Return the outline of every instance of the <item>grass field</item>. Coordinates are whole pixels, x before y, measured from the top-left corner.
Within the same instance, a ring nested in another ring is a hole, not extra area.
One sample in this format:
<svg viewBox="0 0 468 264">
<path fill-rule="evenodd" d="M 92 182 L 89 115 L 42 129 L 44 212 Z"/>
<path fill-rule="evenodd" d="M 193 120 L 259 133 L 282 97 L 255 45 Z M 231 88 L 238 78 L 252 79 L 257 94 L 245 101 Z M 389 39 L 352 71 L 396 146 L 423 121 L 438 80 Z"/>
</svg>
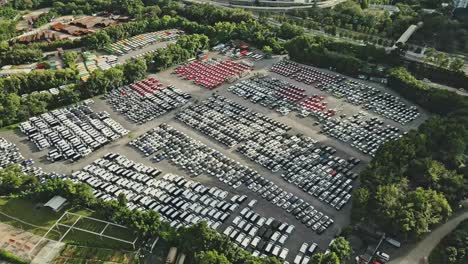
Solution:
<svg viewBox="0 0 468 264">
<path fill-rule="evenodd" d="M 0 211 L 11 216 L 33 225 L 30 225 L 14 220 L 3 215 L 0 215 L 0 221 L 38 235 L 44 235 L 49 228 L 59 219 L 63 212 L 56 213 L 51 210 L 29 200 L 20 198 L 0 198 Z M 93 213 L 85 209 L 73 208 L 68 206 L 65 209 L 75 213 L 89 216 Z"/>
<path fill-rule="evenodd" d="M 82 247 L 71 245 L 67 245 L 61 253 L 55 260 L 55 264 L 66 264 L 99 263 L 122 263 L 124 264 L 137 263 L 134 252 L 132 252 L 117 250 L 102 249 L 100 248 Z"/>
<path fill-rule="evenodd" d="M 0 211 L 22 221 L 13 220 L 0 214 L 0 221 L 2 222 L 41 236 L 45 234 L 50 227 L 59 219 L 66 210 L 81 215 L 91 217 L 95 217 L 94 212 L 80 208 L 73 208 L 69 206 L 60 212 L 56 213 L 51 210 L 29 200 L 20 198 L 0 198 Z M 68 243 L 106 248 L 118 249 L 133 250 L 132 246 L 128 244 L 106 238 L 101 238 L 96 235 L 76 230 L 68 232 L 62 241 Z M 130 240 L 134 241 L 135 237 L 132 231 L 122 228 L 114 227 L 106 229 L 104 235 L 114 236 L 121 239 Z M 84 229 L 96 232 L 100 232 L 104 228 L 106 224 L 99 222 L 86 219 L 80 219 L 75 226 Z M 62 226 L 55 229 L 48 236 L 49 239 L 58 240 L 61 234 L 65 233 L 67 228 Z M 63 218 L 60 223 L 68 225 L 72 225 L 77 220 L 78 216 L 71 216 Z M 28 224 L 21 222 L 21 221 L 27 222 Z"/>
</svg>

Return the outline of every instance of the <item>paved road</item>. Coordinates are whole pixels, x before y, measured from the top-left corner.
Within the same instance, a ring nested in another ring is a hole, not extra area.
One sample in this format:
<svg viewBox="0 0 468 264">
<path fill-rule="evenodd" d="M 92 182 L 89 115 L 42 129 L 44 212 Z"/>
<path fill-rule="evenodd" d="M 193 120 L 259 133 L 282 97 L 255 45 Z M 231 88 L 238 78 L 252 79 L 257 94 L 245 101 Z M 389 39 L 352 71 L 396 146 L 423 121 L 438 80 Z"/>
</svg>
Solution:
<svg viewBox="0 0 468 264">
<path fill-rule="evenodd" d="M 314 6 L 311 4 L 298 5 L 286 6 L 267 6 L 245 5 L 238 5 L 229 3 L 228 1 L 224 2 L 208 0 L 185 0 L 183 1 L 198 3 L 210 3 L 221 7 L 234 8 L 240 8 L 261 11 L 273 11 L 285 12 L 289 10 L 300 9 L 308 9 Z M 317 7 L 324 8 L 329 8 L 346 1 L 347 0 L 330 0 L 317 3 Z"/>
<path fill-rule="evenodd" d="M 440 241 L 444 237 L 457 227 L 460 222 L 468 218 L 468 209 L 465 209 L 463 212 L 457 215 L 444 224 L 440 226 L 434 230 L 426 237 L 416 245 L 408 252 L 403 256 L 397 258 L 389 262 L 389 264 L 411 264 L 424 263 L 424 258 L 429 256 L 431 252 L 437 245 Z"/>
</svg>

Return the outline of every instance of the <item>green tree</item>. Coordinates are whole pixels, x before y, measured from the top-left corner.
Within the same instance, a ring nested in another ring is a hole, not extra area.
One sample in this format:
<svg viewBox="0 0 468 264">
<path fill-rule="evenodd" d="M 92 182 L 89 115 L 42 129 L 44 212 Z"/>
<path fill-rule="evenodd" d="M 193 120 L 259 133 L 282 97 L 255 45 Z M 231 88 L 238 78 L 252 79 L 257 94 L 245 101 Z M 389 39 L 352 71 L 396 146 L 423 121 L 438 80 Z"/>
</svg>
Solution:
<svg viewBox="0 0 468 264">
<path fill-rule="evenodd" d="M 72 51 L 67 51 L 62 54 L 62 59 L 64 63 L 67 67 L 71 68 L 76 66 L 75 62 L 78 57 L 78 55 L 76 52 Z"/>
<path fill-rule="evenodd" d="M 363 218 L 367 218 L 368 214 L 368 210 L 367 210 L 369 203 L 370 194 L 368 189 L 364 187 L 359 187 L 354 193 L 353 198 L 352 196 L 353 202 L 353 206 L 352 217 L 355 221 L 359 221 Z"/>
<path fill-rule="evenodd" d="M 446 53 L 439 52 L 436 56 L 436 63 L 439 67 L 443 68 L 447 68 L 449 66 L 450 60 Z"/>
<path fill-rule="evenodd" d="M 263 45 L 262 52 L 264 52 L 266 56 L 266 57 L 270 58 L 273 51 L 271 47 L 267 45 L 265 45 L 264 47 Z"/>
<path fill-rule="evenodd" d="M 36 177 L 28 175 L 23 173 L 21 168 L 17 165 L 12 165 L 2 169 L 0 167 L 0 193 L 6 195 L 14 193 L 18 193 L 35 189 L 39 184 L 39 183 Z"/>
<path fill-rule="evenodd" d="M 224 255 L 220 254 L 216 251 L 203 251 L 201 252 L 196 254 L 195 257 L 195 263 L 202 264 L 229 264 L 232 263 L 228 261 L 228 260 Z"/>
<path fill-rule="evenodd" d="M 363 9 L 367 9 L 369 7 L 369 3 L 368 0 L 361 0 L 360 3 L 361 8 Z"/>
<path fill-rule="evenodd" d="M 336 253 L 336 254 L 342 262 L 344 262 L 350 258 L 352 251 L 352 249 L 348 241 L 343 237 L 337 237 L 330 246 L 329 249 L 332 252 Z"/>
<path fill-rule="evenodd" d="M 309 264 L 339 264 L 341 263 L 339 258 L 337 254 L 334 252 L 332 252 L 328 254 L 320 253 L 313 254 L 309 262 Z"/>
<path fill-rule="evenodd" d="M 464 64 L 464 60 L 460 58 L 456 58 L 452 60 L 450 64 L 450 70 L 457 72 L 463 71 L 461 70 L 463 69 L 465 62 Z"/>
<path fill-rule="evenodd" d="M 304 31 L 304 30 L 302 27 L 285 22 L 283 23 L 282 23 L 278 33 L 280 38 L 287 39 L 291 39 L 297 36 L 303 35 Z"/>
<path fill-rule="evenodd" d="M 132 60 L 128 62 L 123 65 L 123 73 L 126 83 L 131 83 L 137 80 L 141 80 L 142 79 L 146 76 L 147 66 L 145 61 L 141 59 L 135 59 L 137 60 Z"/>
</svg>

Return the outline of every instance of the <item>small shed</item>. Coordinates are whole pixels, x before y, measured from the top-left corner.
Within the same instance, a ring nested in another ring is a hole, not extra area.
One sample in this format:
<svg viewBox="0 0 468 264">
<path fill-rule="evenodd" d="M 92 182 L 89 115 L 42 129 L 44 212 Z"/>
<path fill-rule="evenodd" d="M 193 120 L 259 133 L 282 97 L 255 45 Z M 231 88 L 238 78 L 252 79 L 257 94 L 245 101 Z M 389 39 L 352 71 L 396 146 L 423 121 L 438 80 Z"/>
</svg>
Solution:
<svg viewBox="0 0 468 264">
<path fill-rule="evenodd" d="M 52 209 L 55 212 L 59 212 L 66 204 L 67 200 L 64 198 L 60 196 L 56 195 L 45 204 L 44 203 L 44 207 L 48 207 Z"/>
</svg>

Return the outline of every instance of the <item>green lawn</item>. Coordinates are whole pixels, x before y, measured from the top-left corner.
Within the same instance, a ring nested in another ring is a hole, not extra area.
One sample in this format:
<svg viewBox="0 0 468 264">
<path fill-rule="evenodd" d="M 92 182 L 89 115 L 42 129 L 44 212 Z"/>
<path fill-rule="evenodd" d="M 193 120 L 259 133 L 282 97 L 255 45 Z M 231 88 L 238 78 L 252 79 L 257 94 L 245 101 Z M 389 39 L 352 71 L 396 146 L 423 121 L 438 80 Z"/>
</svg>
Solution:
<svg viewBox="0 0 468 264">
<path fill-rule="evenodd" d="M 56 213 L 51 210 L 29 200 L 20 198 L 0 198 L 0 212 L 4 213 L 17 218 L 25 222 L 35 225 L 34 226 L 19 222 L 0 214 L 0 221 L 22 229 L 38 235 L 44 235 L 48 228 L 50 228 L 60 217 L 63 213 L 63 211 Z M 72 208 L 68 205 L 65 209 L 78 214 L 87 215 L 91 215 L 90 211 L 77 208 Z M 67 221 L 62 221 L 66 224 L 72 223 L 73 219 L 71 218 Z"/>
<path fill-rule="evenodd" d="M 102 263 L 123 263 L 125 264 L 136 263 L 135 258 L 135 254 L 132 252 L 117 250 L 111 250 L 98 248 L 84 247 L 80 247 L 72 245 L 67 245 L 61 253 L 59 257 L 56 257 L 55 264 L 63 264 Z"/>
<path fill-rule="evenodd" d="M 16 218 L 39 227 L 32 226 L 0 215 L 0 221 L 22 229 L 38 235 L 44 235 L 47 231 L 61 216 L 67 210 L 76 214 L 97 218 L 91 211 L 80 208 L 74 208 L 67 206 L 61 211 L 57 213 L 30 200 L 19 198 L 0 198 L 0 211 Z M 64 237 L 63 242 L 81 245 L 85 245 L 97 247 L 118 249 L 133 250 L 131 245 L 118 241 L 100 237 L 83 231 L 73 230 Z M 84 229 L 100 233 L 105 224 L 100 222 L 87 219 L 80 219 L 75 226 Z M 134 240 L 135 236 L 128 230 L 120 228 L 108 228 L 104 234 L 123 239 Z M 49 233 L 48 238 L 58 240 L 61 234 L 65 234 L 67 227 L 60 226 L 53 232 Z M 59 222 L 63 224 L 71 225 L 77 220 L 78 216 L 65 217 Z"/>
</svg>

